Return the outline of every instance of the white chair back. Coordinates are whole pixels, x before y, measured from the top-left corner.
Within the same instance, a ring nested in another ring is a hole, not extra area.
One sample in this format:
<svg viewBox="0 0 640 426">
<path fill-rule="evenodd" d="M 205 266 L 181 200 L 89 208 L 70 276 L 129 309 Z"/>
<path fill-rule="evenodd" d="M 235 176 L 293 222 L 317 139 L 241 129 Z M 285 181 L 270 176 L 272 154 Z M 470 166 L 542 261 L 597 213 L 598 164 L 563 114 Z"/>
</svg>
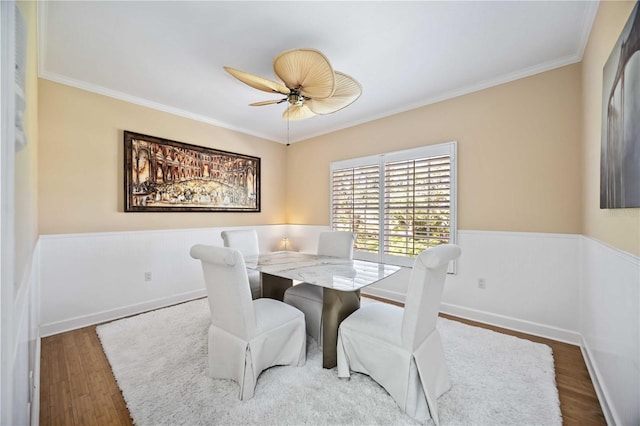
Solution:
<svg viewBox="0 0 640 426">
<path fill-rule="evenodd" d="M 248 230 L 240 230 L 222 231 L 221 234 L 225 247 L 230 247 L 239 250 L 243 256 L 257 256 L 259 253 L 259 243 L 257 233 L 253 228 Z"/>
<path fill-rule="evenodd" d="M 354 243 L 356 238 L 356 234 L 352 232 L 334 231 L 320 232 L 318 246 L 318 255 L 336 257 L 348 259 L 353 259 Z"/>
<path fill-rule="evenodd" d="M 449 262 L 459 257 L 462 251 L 459 246 L 451 244 L 444 244 L 425 250 L 415 259 L 406 296 L 401 334 L 402 344 L 406 349 L 415 350 L 435 328 L 440 306 L 442 293 Z"/>
<path fill-rule="evenodd" d="M 250 288 L 243 256 L 238 249 L 201 245 L 194 245 L 190 251 L 191 257 L 201 260 L 208 296 L 212 324 L 230 333 L 243 339 L 250 339 L 255 332 L 256 322 Z"/>
</svg>

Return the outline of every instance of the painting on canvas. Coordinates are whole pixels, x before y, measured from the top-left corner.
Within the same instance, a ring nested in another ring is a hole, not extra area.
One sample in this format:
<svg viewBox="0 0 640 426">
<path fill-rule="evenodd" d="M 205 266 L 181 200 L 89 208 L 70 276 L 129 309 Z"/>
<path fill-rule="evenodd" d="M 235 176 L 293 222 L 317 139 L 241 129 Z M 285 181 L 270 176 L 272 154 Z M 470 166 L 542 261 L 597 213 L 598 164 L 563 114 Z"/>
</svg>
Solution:
<svg viewBox="0 0 640 426">
<path fill-rule="evenodd" d="M 125 197 L 124 208 L 125 212 L 260 212 L 260 158 L 182 143 L 161 138 L 124 131 L 124 165 Z"/>
<path fill-rule="evenodd" d="M 603 71 L 603 119 L 602 124 L 600 209 L 640 207 L 640 12 L 637 2 L 631 15 L 611 53 Z"/>
</svg>

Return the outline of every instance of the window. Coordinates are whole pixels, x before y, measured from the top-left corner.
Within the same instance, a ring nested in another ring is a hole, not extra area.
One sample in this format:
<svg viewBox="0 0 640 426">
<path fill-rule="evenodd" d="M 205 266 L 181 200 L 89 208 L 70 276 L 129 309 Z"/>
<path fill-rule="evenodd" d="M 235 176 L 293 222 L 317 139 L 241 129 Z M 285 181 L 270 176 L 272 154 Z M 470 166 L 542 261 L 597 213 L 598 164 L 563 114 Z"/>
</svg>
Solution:
<svg viewBox="0 0 640 426">
<path fill-rule="evenodd" d="M 413 264 L 413 258 L 427 248 L 456 241 L 456 141 L 419 148 L 331 163 L 332 205 L 331 221 L 333 230 L 356 232 L 357 236 L 355 247 L 357 257 L 409 266 Z"/>
</svg>

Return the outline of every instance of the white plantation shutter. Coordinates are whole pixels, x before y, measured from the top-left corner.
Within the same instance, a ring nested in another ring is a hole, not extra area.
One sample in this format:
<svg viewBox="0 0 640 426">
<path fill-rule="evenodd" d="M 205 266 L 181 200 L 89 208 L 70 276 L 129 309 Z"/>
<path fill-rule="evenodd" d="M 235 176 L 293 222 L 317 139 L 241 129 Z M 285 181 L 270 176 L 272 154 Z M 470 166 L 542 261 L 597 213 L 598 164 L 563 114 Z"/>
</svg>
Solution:
<svg viewBox="0 0 640 426">
<path fill-rule="evenodd" d="M 378 260 L 411 267 L 414 258 L 424 250 L 437 245 L 456 241 L 456 141 L 374 156 L 331 163 L 332 205 L 332 229 L 357 233 L 355 256 L 375 261 L 371 256 L 376 253 Z"/>
<path fill-rule="evenodd" d="M 357 234 L 355 245 L 355 250 L 377 253 L 379 245 L 380 224 L 379 197 L 380 168 L 378 164 L 365 166 L 340 169 L 332 171 L 332 229 L 338 231 L 351 231 Z"/>
<path fill-rule="evenodd" d="M 449 155 L 434 157 L 400 161 L 385 164 L 384 218 L 384 253 L 390 255 L 415 257 L 425 249 L 449 242 L 450 235 L 451 200 L 450 182 L 451 163 Z"/>
</svg>

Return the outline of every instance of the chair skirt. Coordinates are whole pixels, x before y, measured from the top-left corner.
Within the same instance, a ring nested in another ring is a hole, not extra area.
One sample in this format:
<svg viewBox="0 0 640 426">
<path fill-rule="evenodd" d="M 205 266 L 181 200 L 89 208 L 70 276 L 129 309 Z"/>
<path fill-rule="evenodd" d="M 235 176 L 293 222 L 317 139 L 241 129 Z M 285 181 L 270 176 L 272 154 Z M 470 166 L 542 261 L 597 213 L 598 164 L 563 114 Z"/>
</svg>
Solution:
<svg viewBox="0 0 640 426">
<path fill-rule="evenodd" d="M 283 365 L 304 366 L 306 358 L 306 335 L 304 317 L 303 313 L 293 307 L 271 299 L 258 299 L 253 302 L 256 320 L 256 332 L 248 339 L 238 337 L 212 324 L 209 329 L 208 337 L 209 367 L 209 374 L 211 378 L 232 379 L 240 385 L 239 399 L 244 400 L 253 398 L 258 377 L 263 370 L 276 365 Z"/>
<path fill-rule="evenodd" d="M 436 329 L 417 350 L 413 351 L 402 346 L 400 339 L 400 330 L 402 323 L 402 309 L 393 307 L 372 305 L 359 310 L 343 321 L 339 329 L 337 349 L 337 365 L 339 377 L 350 377 L 350 371 L 366 374 L 386 389 L 405 413 L 419 422 L 425 422 L 431 417 L 438 426 L 437 398 L 451 388 L 439 334 Z"/>
</svg>

